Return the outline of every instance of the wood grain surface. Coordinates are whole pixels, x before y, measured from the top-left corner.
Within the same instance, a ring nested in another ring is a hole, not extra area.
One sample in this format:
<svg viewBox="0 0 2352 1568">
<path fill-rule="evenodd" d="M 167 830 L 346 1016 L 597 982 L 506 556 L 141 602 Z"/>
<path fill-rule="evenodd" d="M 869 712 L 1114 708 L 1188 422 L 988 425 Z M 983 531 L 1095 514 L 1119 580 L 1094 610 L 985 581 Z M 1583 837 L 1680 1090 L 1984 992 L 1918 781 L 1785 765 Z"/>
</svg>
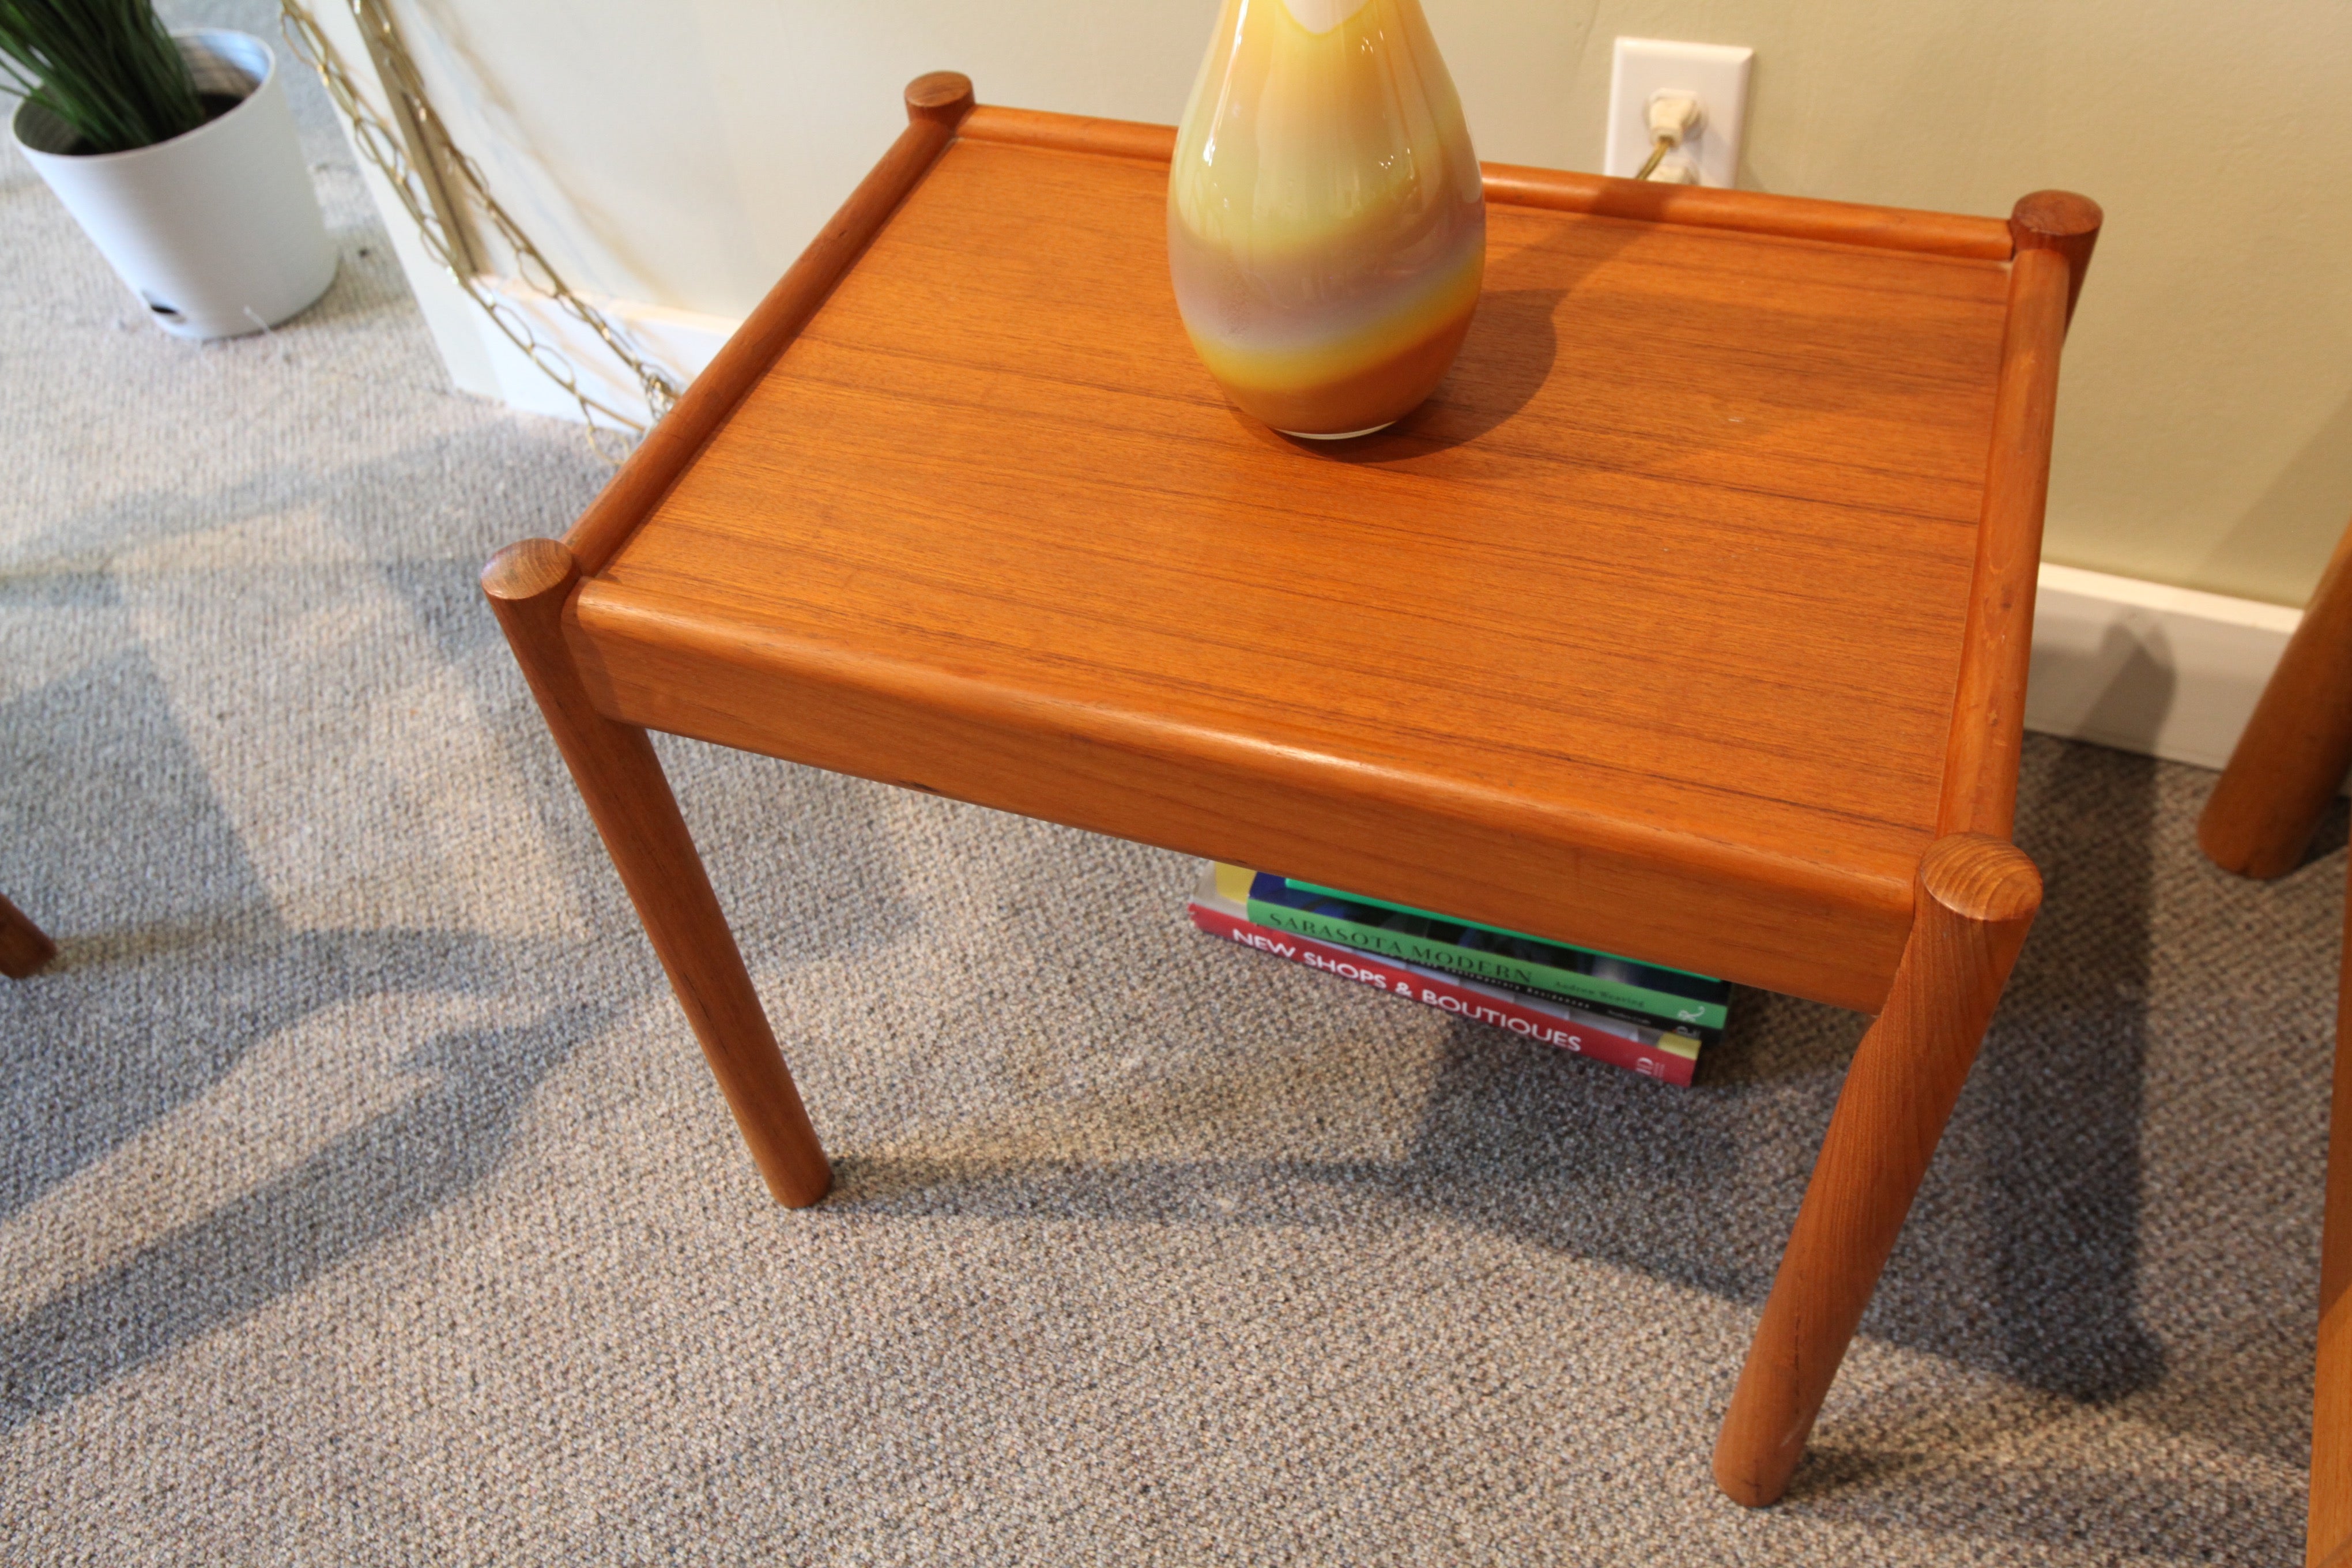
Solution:
<svg viewBox="0 0 2352 1568">
<path fill-rule="evenodd" d="M 820 1201 L 831 1187 L 831 1171 L 646 731 L 604 716 L 583 689 L 565 647 L 562 620 L 579 579 L 575 560 L 564 544 L 541 538 L 509 545 L 482 573 L 482 587 L 761 1173 L 774 1199 L 787 1206 L 805 1206 Z"/>
<path fill-rule="evenodd" d="M 2071 322 L 2105 219 L 2100 205 L 2074 192 L 2043 189 L 2020 199 L 2014 205 L 2009 224 L 2018 250 L 2045 249 L 2056 252 L 2066 263 L 2069 273 L 2065 317 Z"/>
<path fill-rule="evenodd" d="M 1432 404 L 1389 433 L 1334 447 L 1286 441 L 1228 409 L 1185 341 L 1165 276 L 1164 171 L 1145 161 L 966 138 L 950 148 L 657 508 L 577 598 L 573 621 L 586 679 L 608 711 L 635 721 L 1273 869 L 1864 1009 L 1883 1000 L 1909 923 L 1912 870 L 1937 830 L 2009 306 L 2010 268 L 2001 262 L 1496 205 L 1486 297 L 1456 371 Z"/>
<path fill-rule="evenodd" d="M 2041 901 L 2042 879 L 2027 857 L 2001 838 L 1962 833 L 1936 840 L 1919 864 L 1916 916 L 1888 1003 L 1856 1051 L 1718 1439 L 1714 1473 L 1726 1494 L 1749 1507 L 1769 1505 L 1782 1495 L 1908 1211 Z"/>
<path fill-rule="evenodd" d="M 1981 833 L 2006 839 L 2012 828 L 2061 351 L 2064 335 L 2069 272 L 2064 258 L 2046 248 L 2021 252 L 2011 270 L 2011 307 L 2002 355 L 1958 697 L 1955 701 L 1938 825 L 1941 833 Z"/>
<path fill-rule="evenodd" d="M 1482 165 L 1487 200 L 1689 227 L 1720 228 L 1774 237 L 1805 239 L 1986 260 L 2008 260 L 2015 246 L 2011 226 L 2000 219 L 1795 197 L 1748 191 L 1646 182 L 1576 172 L 1487 163 Z"/>
<path fill-rule="evenodd" d="M 2018 201 L 2010 224 L 2018 248 L 2011 269 L 2010 298 L 1960 679 L 1948 757 L 1938 831 L 2008 837 L 2012 828 L 2061 355 L 2065 334 L 2104 217 L 2096 204 L 2072 193 L 2042 190 Z"/>
<path fill-rule="evenodd" d="M 1159 164 L 1163 172 L 1172 158 L 1178 131 L 1172 126 L 980 104 L 960 130 L 964 140 L 999 142 L 1066 153 L 1079 153 L 1136 159 Z"/>
</svg>

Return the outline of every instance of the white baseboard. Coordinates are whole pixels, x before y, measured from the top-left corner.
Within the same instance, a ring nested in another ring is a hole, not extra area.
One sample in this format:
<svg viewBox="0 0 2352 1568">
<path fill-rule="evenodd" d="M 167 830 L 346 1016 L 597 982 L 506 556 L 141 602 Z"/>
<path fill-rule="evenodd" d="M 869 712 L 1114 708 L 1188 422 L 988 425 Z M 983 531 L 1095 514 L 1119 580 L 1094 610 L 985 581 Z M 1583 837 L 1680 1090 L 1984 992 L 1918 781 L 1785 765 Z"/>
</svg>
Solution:
<svg viewBox="0 0 2352 1568">
<path fill-rule="evenodd" d="M 2026 722 L 2028 729 L 2217 769 L 2225 763 L 2302 613 L 2285 607 L 2047 563 L 2040 571 Z"/>
<path fill-rule="evenodd" d="M 2211 768 L 2223 766 L 2301 614 L 2294 609 L 2046 563 L 2041 568 L 2026 724 L 2032 730 Z M 598 300 L 593 302 L 684 380 L 698 374 L 738 324 L 728 319 L 625 301 Z M 495 285 L 549 343 L 560 347 L 579 371 L 583 387 L 610 405 L 642 418 L 644 400 L 595 338 L 546 299 L 509 282 Z M 488 345 L 502 400 L 533 412 L 578 419 L 577 405 L 501 340 Z"/>
</svg>

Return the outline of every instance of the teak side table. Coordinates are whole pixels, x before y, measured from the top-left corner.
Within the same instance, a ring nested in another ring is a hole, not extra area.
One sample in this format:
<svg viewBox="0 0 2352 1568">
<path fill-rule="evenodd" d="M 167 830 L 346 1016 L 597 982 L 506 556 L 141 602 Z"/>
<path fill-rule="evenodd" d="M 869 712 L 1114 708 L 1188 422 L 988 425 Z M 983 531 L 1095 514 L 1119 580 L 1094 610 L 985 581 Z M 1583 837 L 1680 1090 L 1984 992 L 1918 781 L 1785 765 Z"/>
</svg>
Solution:
<svg viewBox="0 0 2352 1568">
<path fill-rule="evenodd" d="M 2100 220 L 2092 202 L 2057 192 L 2025 197 L 2008 223 L 1488 165 L 1489 269 L 1473 334 L 1439 396 L 1391 431 L 1332 447 L 1283 439 L 1229 409 L 1182 335 L 1164 266 L 1167 128 L 973 106 L 969 81 L 942 72 L 908 88 L 909 128 L 566 537 L 510 546 L 485 570 L 484 586 L 772 1194 L 786 1205 L 819 1201 L 831 1173 L 645 731 L 656 728 L 1872 1012 L 1717 1447 L 1718 1483 L 1751 1506 L 1780 1496 L 1909 1206 L 2041 898 L 2038 875 L 2010 837 L 2059 351 Z"/>
</svg>

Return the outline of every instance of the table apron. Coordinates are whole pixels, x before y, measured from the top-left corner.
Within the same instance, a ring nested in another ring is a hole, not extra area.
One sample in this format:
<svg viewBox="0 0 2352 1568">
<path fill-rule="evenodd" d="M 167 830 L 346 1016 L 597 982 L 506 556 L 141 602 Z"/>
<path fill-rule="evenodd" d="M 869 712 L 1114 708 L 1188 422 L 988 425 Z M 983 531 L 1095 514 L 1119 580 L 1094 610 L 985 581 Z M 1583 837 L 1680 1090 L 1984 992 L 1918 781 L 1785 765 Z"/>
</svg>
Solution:
<svg viewBox="0 0 2352 1568">
<path fill-rule="evenodd" d="M 1529 803 L 1465 797 L 1429 782 L 1099 708 L 961 690 L 838 670 L 814 672 L 738 630 L 665 614 L 592 581 L 566 616 L 567 639 L 593 700 L 624 721 L 1193 855 L 1245 864 L 1489 923 L 1869 1013 L 1883 1004 L 1911 922 L 1910 887 L 1898 880 L 1832 876 L 1668 835 L 1609 838 L 1589 818 Z"/>
</svg>

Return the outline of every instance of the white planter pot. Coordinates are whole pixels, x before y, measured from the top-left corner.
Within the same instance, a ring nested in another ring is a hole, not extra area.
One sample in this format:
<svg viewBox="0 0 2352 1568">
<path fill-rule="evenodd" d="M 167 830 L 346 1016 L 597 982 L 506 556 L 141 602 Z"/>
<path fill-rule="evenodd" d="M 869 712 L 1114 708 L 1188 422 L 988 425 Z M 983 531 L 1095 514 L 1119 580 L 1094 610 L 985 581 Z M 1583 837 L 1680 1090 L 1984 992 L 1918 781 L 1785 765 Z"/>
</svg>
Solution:
<svg viewBox="0 0 2352 1568">
<path fill-rule="evenodd" d="M 237 31 L 202 29 L 174 35 L 201 92 L 238 96 L 236 107 L 191 132 L 151 146 L 114 153 L 73 154 L 74 133 L 63 121 L 28 100 L 11 120 L 14 141 L 161 328 L 177 336 L 202 339 L 253 332 L 283 321 L 316 300 L 332 280 L 337 264 L 268 44 Z"/>
</svg>

